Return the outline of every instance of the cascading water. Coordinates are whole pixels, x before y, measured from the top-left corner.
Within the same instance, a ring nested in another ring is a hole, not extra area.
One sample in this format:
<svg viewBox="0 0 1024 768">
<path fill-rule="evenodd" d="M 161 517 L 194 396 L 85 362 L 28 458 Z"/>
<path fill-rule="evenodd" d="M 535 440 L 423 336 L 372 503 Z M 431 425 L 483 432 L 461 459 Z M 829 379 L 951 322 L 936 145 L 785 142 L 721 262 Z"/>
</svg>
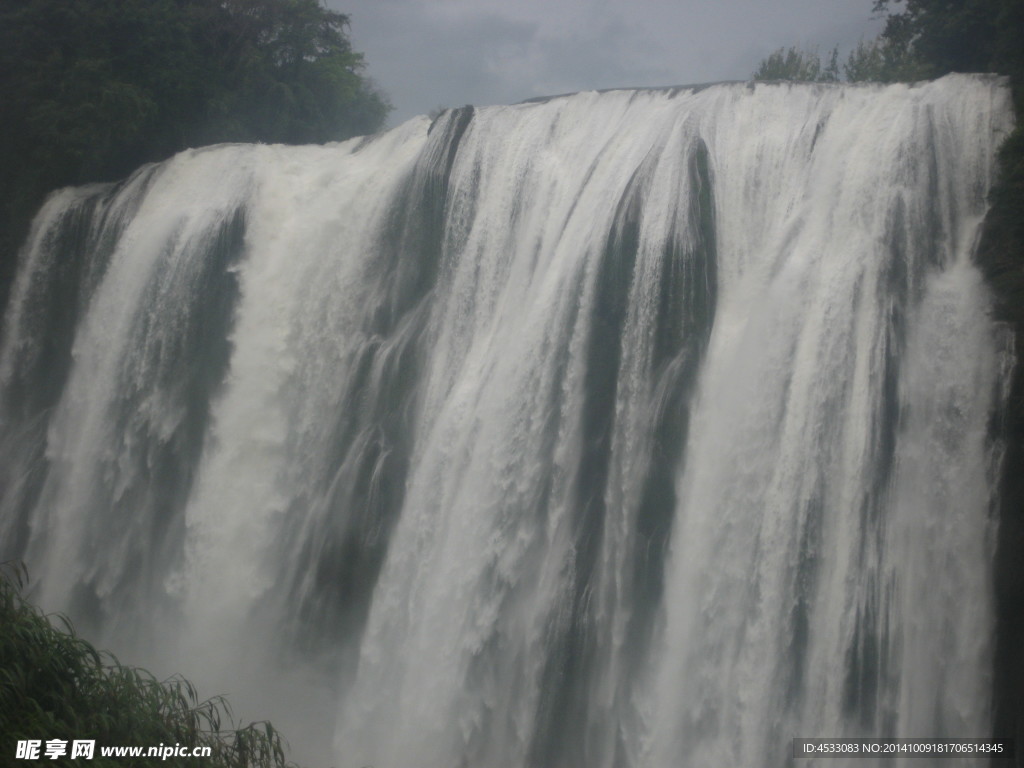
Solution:
<svg viewBox="0 0 1024 768">
<path fill-rule="evenodd" d="M 48 609 L 66 611 L 97 641 L 162 671 L 181 671 L 230 696 L 247 716 L 272 716 L 308 764 L 389 768 L 776 766 L 791 764 L 791 738 L 833 736 L 983 737 L 990 734 L 995 479 L 1000 447 L 990 432 L 1013 356 L 971 257 L 993 175 L 993 152 L 1012 125 L 1006 86 L 995 78 L 951 76 L 930 84 L 882 86 L 754 84 L 578 95 L 413 120 L 381 136 L 323 147 L 225 146 L 187 152 L 116 185 L 66 190 L 53 195 L 36 219 L 7 312 L 0 356 L 0 542 L 4 559 L 24 558 L 36 580 L 34 598 Z"/>
</svg>

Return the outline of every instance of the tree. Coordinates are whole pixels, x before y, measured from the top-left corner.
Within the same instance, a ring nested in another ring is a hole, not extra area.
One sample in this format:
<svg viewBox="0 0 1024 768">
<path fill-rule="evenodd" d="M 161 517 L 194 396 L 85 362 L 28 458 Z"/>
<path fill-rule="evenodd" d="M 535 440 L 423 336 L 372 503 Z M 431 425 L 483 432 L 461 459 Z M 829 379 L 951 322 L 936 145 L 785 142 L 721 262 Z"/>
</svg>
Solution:
<svg viewBox="0 0 1024 768">
<path fill-rule="evenodd" d="M 1010 76 L 1018 114 L 1024 106 L 1024 0 L 907 0 L 900 11 L 891 10 L 895 4 L 889 0 L 875 0 L 874 9 L 876 13 L 888 13 L 881 37 L 886 43 L 904 49 L 922 64 L 925 77 L 937 77 L 950 72 L 994 72 Z"/>
<path fill-rule="evenodd" d="M 907 46 L 882 38 L 867 42 L 861 42 L 849 55 L 842 68 L 846 80 L 852 82 L 890 82 L 919 80 L 927 77 L 927 70 L 917 59 Z M 791 47 L 778 49 L 761 62 L 752 78 L 756 80 L 783 80 L 813 82 L 836 82 L 840 80 L 837 47 L 832 50 L 827 65 L 823 65 L 822 60 L 814 49 L 808 51 Z"/>
<path fill-rule="evenodd" d="M 378 130 L 391 107 L 362 74 L 364 58 L 352 50 L 347 37 L 348 17 L 322 8 L 317 0 L 226 0 L 211 14 L 207 3 L 200 7 L 203 59 L 214 65 L 207 73 L 213 85 L 208 103 L 206 132 L 218 140 L 255 140 L 294 143 L 323 142 Z"/>
<path fill-rule="evenodd" d="M 926 70 L 919 60 L 915 58 L 906 46 L 896 44 L 886 38 L 878 38 L 869 42 L 862 41 L 852 50 L 843 66 L 846 79 L 851 82 L 888 82 L 911 81 L 922 79 L 926 76 Z"/>
<path fill-rule="evenodd" d="M 763 60 L 752 78 L 756 80 L 782 80 L 824 82 L 835 82 L 839 80 L 838 57 L 838 49 L 832 49 L 828 64 L 823 66 L 820 56 L 815 50 L 803 51 L 793 46 L 788 49 L 780 48 Z"/>
</svg>

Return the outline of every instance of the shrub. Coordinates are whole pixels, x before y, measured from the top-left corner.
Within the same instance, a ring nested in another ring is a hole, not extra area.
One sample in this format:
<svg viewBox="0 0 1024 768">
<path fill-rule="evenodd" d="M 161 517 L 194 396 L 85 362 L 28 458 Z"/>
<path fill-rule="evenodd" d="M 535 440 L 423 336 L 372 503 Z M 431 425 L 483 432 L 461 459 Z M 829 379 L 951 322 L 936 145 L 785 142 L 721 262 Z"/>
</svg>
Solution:
<svg viewBox="0 0 1024 768">
<path fill-rule="evenodd" d="M 14 759 L 18 741 L 25 740 L 95 740 L 94 759 L 80 763 L 103 768 L 129 764 L 124 758 L 104 757 L 99 749 L 104 746 L 153 746 L 210 747 L 210 758 L 144 757 L 131 759 L 131 766 L 206 766 L 216 768 L 287 768 L 282 739 L 269 722 L 252 723 L 240 728 L 231 724 L 231 709 L 223 696 L 201 700 L 189 680 L 176 676 L 162 682 L 146 671 L 120 664 L 111 654 L 99 651 L 76 634 L 69 620 L 60 614 L 49 618 L 26 600 L 22 590 L 28 578 L 24 566 L 0 563 L 0 764 Z M 62 764 L 47 759 L 45 764 Z"/>
</svg>

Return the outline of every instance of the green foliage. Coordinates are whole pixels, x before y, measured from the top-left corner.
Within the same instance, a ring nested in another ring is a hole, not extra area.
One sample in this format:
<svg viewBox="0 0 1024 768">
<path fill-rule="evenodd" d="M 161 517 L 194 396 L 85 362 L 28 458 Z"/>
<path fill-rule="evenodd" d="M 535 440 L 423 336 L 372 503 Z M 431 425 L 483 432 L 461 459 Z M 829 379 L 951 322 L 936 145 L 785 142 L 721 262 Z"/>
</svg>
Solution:
<svg viewBox="0 0 1024 768">
<path fill-rule="evenodd" d="M 906 46 L 893 43 L 884 37 L 868 42 L 861 42 L 849 55 L 842 68 L 846 80 L 852 82 L 890 82 L 919 80 L 927 76 L 927 70 Z M 837 47 L 831 51 L 828 62 L 824 63 L 815 50 L 804 50 L 794 47 L 778 49 L 762 61 L 753 75 L 753 80 L 783 80 L 809 82 L 837 82 L 841 79 Z"/>
<path fill-rule="evenodd" d="M 226 0 L 211 11 L 208 2 L 199 9 L 202 57 L 214 65 L 204 75 L 215 83 L 206 113 L 205 137 L 215 140 L 271 141 L 289 143 L 323 142 L 371 132 L 380 127 L 390 108 L 386 101 L 361 74 L 364 65 L 362 56 L 352 51 L 346 34 L 347 16 L 324 9 L 317 0 Z"/>
<path fill-rule="evenodd" d="M 327 9 L 316 0 L 0 0 L 0 100 L 5 114 L 0 122 L 0 305 L 13 269 L 14 251 L 26 232 L 28 221 L 47 192 L 63 185 L 119 179 L 143 163 L 161 160 L 184 148 L 228 141 L 303 143 L 338 140 L 379 130 L 391 106 L 364 74 L 365 61 L 349 44 L 347 16 Z"/>
<path fill-rule="evenodd" d="M 862 41 L 849 55 L 843 67 L 846 79 L 851 82 L 906 82 L 926 78 L 926 70 L 922 63 L 912 55 L 906 46 L 898 45 L 885 38 L 878 38 L 869 42 Z"/>
<path fill-rule="evenodd" d="M 823 65 L 821 58 L 815 50 L 804 51 L 794 47 L 780 48 L 763 60 L 752 77 L 756 80 L 781 80 L 819 82 L 834 82 L 839 81 L 838 50 L 834 48 L 830 55 L 828 63 Z"/>
<path fill-rule="evenodd" d="M 18 740 L 95 739 L 96 747 L 91 765 L 109 768 L 125 764 L 125 758 L 102 758 L 100 746 L 136 746 L 179 745 L 192 748 L 210 746 L 211 758 L 133 758 L 132 766 L 183 766 L 208 765 L 212 768 L 287 768 L 281 738 L 269 723 L 253 723 L 244 728 L 224 727 L 231 717 L 227 701 L 220 697 L 200 701 L 192 683 L 178 676 L 161 682 L 145 671 L 121 665 L 117 660 L 76 636 L 70 623 L 63 615 L 48 619 L 26 601 L 20 592 L 25 581 L 24 568 L 0 565 L 0 735 L 0 755 L 12 761 Z"/>
<path fill-rule="evenodd" d="M 921 62 L 928 77 L 936 77 L 951 72 L 996 72 L 1011 76 L 1014 84 L 1018 112 L 1023 108 L 1021 87 L 1024 82 L 1024 0 L 905 0 L 900 11 L 892 11 L 891 0 L 875 0 L 875 12 L 888 12 L 882 38 L 893 45 L 905 48 Z"/>
<path fill-rule="evenodd" d="M 1024 106 L 1024 0 L 874 0 L 874 12 L 886 15 L 884 31 L 878 39 L 860 44 L 850 55 L 843 69 L 847 80 L 884 82 L 907 81 L 938 77 L 951 72 L 995 72 L 1011 76 L 1018 113 Z M 815 66 L 818 57 L 791 48 L 779 50 L 761 64 L 755 79 L 786 79 L 819 80 Z M 771 72 L 770 77 L 762 77 L 763 69 Z"/>
<path fill-rule="evenodd" d="M 1011 321 L 1017 329 L 1020 340 L 1024 341 L 1024 130 L 1018 127 L 1000 149 L 1000 175 L 990 197 L 991 206 L 979 251 L 979 260 L 990 282 L 996 289 L 998 305 L 997 310 L 1000 319 Z M 1017 405 L 1024 410 L 1024 402 Z"/>
<path fill-rule="evenodd" d="M 1 152 L 30 153 L 47 173 L 46 184 L 113 179 L 141 164 L 195 144 L 237 140 L 294 143 L 335 140 L 379 129 L 388 111 L 388 104 L 363 75 L 363 57 L 352 50 L 346 33 L 348 17 L 322 7 L 316 0 L 77 0 L 0 0 L 0 90 L 6 111 Z"/>
</svg>

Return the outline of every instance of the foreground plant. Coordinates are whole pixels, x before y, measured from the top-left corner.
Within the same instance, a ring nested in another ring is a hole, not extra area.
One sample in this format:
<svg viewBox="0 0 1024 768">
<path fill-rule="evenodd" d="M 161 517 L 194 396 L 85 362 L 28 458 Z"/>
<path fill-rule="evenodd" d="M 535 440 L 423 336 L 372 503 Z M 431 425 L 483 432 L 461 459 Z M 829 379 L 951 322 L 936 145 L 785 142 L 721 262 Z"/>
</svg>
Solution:
<svg viewBox="0 0 1024 768">
<path fill-rule="evenodd" d="M 80 764 L 95 766 L 202 766 L 220 768 L 288 768 L 281 737 L 269 722 L 252 723 L 241 728 L 231 724 L 231 709 L 223 696 L 200 700 L 194 685 L 178 676 L 160 682 L 147 671 L 122 665 L 111 654 L 97 650 L 77 635 L 65 616 L 47 617 L 25 599 L 22 590 L 28 578 L 23 565 L 0 564 L 0 764 L 15 759 L 18 742 L 91 740 L 96 746 L 94 757 Z M 152 746 L 175 747 L 175 754 L 192 754 L 196 748 L 209 747 L 209 757 L 135 757 L 130 760 L 101 755 L 101 746 Z M 46 764 L 55 764 L 40 752 Z M 14 761 L 29 766 L 31 761 Z"/>
</svg>

